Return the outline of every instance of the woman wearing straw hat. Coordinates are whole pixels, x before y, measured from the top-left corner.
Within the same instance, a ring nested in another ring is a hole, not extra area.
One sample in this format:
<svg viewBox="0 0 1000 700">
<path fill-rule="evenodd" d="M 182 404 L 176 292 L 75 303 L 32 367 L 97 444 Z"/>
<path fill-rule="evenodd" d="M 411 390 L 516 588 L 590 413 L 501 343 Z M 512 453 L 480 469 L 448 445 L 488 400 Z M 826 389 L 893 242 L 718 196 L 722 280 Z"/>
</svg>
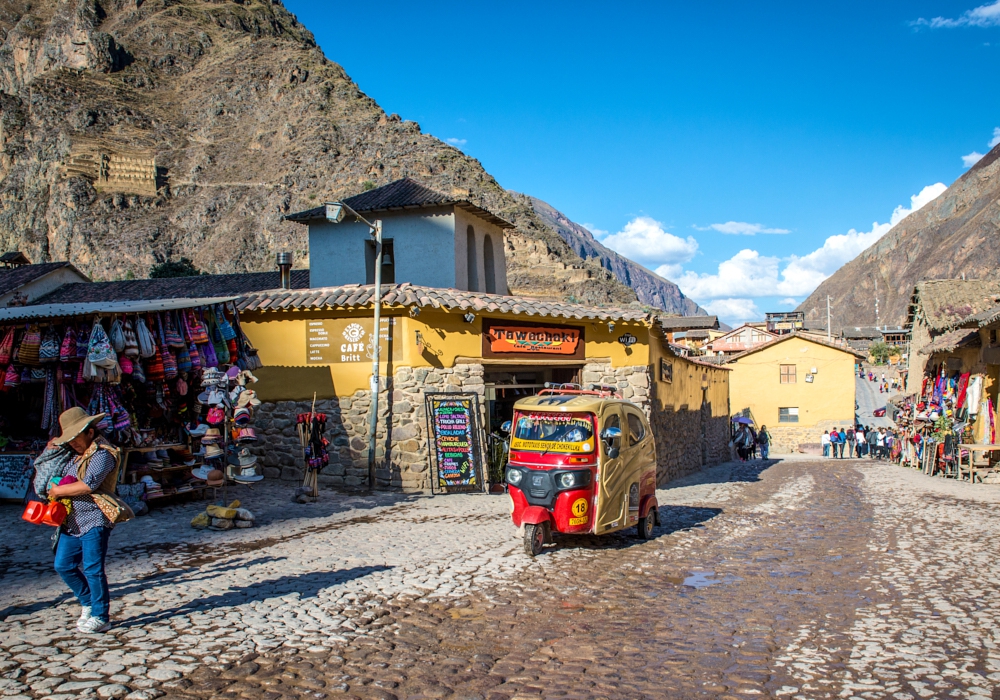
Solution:
<svg viewBox="0 0 1000 700">
<path fill-rule="evenodd" d="M 80 601 L 82 612 L 77 624 L 78 631 L 89 633 L 106 632 L 110 627 L 109 609 L 110 599 L 105 567 L 109 536 L 114 524 L 97 504 L 94 493 L 113 493 L 118 476 L 120 452 L 99 434 L 95 426 L 106 414 L 91 416 L 77 406 L 62 413 L 59 420 L 62 433 L 49 444 L 53 446 L 67 445 L 76 455 L 57 476 L 74 476 L 78 481 L 49 488 L 49 497 L 55 499 L 69 498 L 73 506 L 62 526 L 56 552 L 54 568 Z"/>
</svg>

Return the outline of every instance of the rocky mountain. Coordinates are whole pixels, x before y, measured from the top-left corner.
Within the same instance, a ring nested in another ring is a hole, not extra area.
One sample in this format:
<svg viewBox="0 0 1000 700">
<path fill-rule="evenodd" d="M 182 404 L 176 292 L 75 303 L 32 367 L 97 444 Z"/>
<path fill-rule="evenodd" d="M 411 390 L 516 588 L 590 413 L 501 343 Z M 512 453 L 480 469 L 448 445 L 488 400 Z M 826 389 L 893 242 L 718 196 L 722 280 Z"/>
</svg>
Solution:
<svg viewBox="0 0 1000 700">
<path fill-rule="evenodd" d="M 871 325 L 876 322 L 875 309 L 876 285 L 879 305 L 879 320 L 884 324 L 904 323 L 909 300 L 916 282 L 929 279 L 1000 279 L 1000 269 L 996 263 L 1000 258 L 1000 146 L 996 146 L 937 198 L 901 221 L 876 243 L 821 284 L 798 308 L 810 319 L 826 319 L 826 295 L 832 296 L 832 324 L 837 327 Z"/>
<path fill-rule="evenodd" d="M 422 132 L 418 124 L 385 112 L 318 48 L 312 35 L 276 0 L 0 0 L 0 248 L 22 250 L 34 261 L 71 260 L 97 280 L 145 276 L 152 264 L 186 256 L 203 270 L 221 273 L 272 269 L 275 251 L 292 250 L 298 266 L 309 263 L 304 227 L 281 222 L 281 215 L 408 176 L 447 192 L 460 192 L 517 224 L 507 241 L 510 285 L 515 293 L 601 304 L 636 304 L 636 294 L 596 260 L 584 260 L 535 212 L 529 200 L 509 194 L 476 160 Z"/>
<path fill-rule="evenodd" d="M 580 258 L 597 260 L 603 268 L 611 272 L 618 281 L 634 290 L 640 303 L 680 315 L 709 315 L 706 311 L 684 295 L 677 285 L 601 244 L 588 229 L 576 223 L 547 203 L 536 198 L 529 197 L 533 210 L 548 226 L 559 234 Z"/>
</svg>

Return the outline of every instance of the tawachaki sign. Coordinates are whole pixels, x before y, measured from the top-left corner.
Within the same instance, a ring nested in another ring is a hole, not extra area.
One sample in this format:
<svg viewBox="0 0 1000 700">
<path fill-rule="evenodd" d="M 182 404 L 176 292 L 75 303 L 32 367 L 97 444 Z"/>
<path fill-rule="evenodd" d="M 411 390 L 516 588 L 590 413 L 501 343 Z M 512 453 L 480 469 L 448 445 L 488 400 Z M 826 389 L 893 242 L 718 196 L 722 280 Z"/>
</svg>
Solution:
<svg viewBox="0 0 1000 700">
<path fill-rule="evenodd" d="M 528 353 L 570 355 L 574 354 L 580 341 L 580 329 L 512 326 L 492 326 L 488 331 L 491 350 L 496 353 Z"/>
</svg>

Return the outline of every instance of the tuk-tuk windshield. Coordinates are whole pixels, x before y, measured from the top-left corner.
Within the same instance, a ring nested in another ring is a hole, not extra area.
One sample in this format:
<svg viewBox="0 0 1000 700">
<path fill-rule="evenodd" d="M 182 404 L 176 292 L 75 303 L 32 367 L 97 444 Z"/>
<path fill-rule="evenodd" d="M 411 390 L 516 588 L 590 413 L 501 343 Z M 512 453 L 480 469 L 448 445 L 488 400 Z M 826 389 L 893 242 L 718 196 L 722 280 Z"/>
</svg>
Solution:
<svg viewBox="0 0 1000 700">
<path fill-rule="evenodd" d="M 527 413 L 516 415 L 510 448 L 515 450 L 574 453 L 588 453 L 593 451 L 596 445 L 594 438 L 594 415 L 587 413 Z"/>
</svg>

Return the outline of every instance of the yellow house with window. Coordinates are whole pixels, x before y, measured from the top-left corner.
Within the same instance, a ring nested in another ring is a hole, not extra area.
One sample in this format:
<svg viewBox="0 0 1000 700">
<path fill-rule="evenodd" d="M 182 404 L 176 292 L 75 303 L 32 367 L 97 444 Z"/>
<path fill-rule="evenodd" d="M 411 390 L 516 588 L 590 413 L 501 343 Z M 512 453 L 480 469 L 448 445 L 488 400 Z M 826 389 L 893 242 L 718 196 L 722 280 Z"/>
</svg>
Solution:
<svg viewBox="0 0 1000 700">
<path fill-rule="evenodd" d="M 734 415 L 748 409 L 758 429 L 764 424 L 772 438 L 772 452 L 796 452 L 801 445 L 819 445 L 824 430 L 850 425 L 855 421 L 855 385 L 856 363 L 864 358 L 852 349 L 804 333 L 791 333 L 730 358 L 724 365 L 732 370 L 730 381 L 731 408 Z"/>
</svg>

